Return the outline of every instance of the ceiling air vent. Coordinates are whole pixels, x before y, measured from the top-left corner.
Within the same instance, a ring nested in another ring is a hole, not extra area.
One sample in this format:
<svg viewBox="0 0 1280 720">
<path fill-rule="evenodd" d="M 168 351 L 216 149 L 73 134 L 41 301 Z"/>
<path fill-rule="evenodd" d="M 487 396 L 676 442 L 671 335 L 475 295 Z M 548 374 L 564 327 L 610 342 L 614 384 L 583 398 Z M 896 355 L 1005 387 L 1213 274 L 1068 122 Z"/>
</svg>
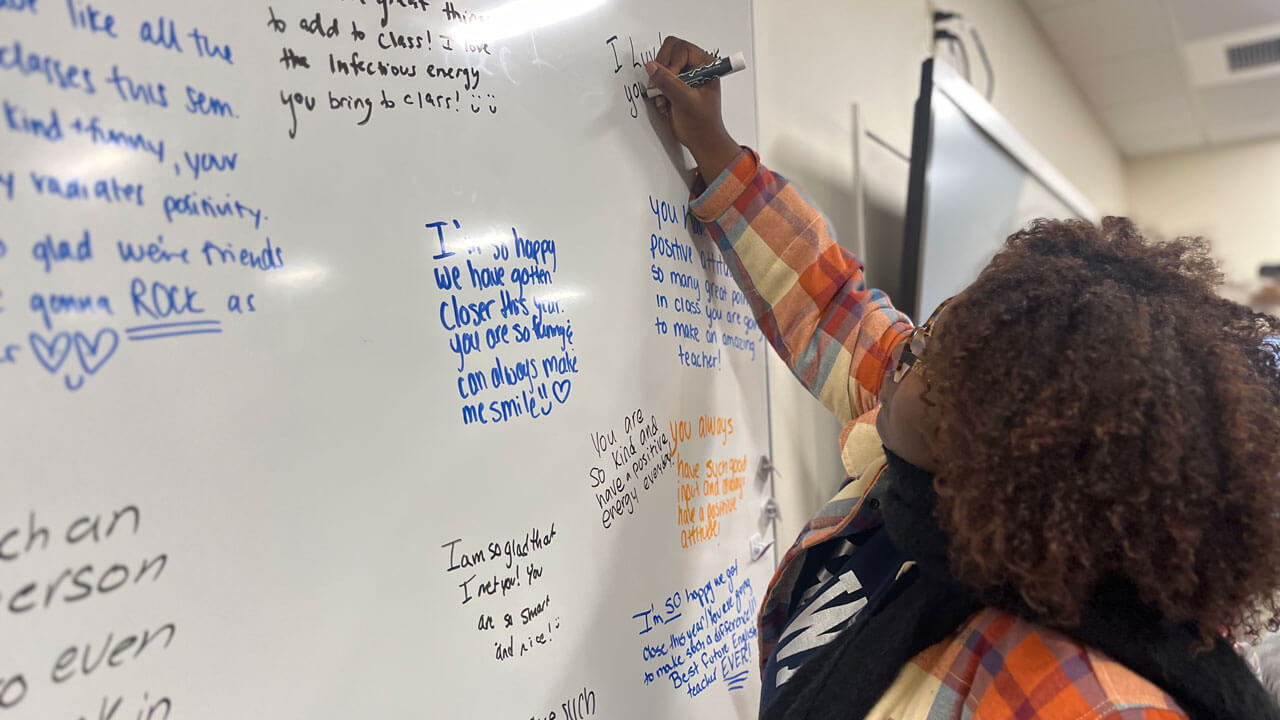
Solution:
<svg viewBox="0 0 1280 720">
<path fill-rule="evenodd" d="M 1183 47 L 1184 57 L 1192 87 L 1202 88 L 1245 82 L 1253 82 L 1263 78 L 1280 77 L 1280 22 L 1250 28 L 1246 30 L 1197 39 L 1186 43 Z"/>
<path fill-rule="evenodd" d="M 1236 72 L 1268 65 L 1280 63 L 1280 37 L 1238 45 L 1226 47 L 1228 67 L 1231 72 Z"/>
</svg>

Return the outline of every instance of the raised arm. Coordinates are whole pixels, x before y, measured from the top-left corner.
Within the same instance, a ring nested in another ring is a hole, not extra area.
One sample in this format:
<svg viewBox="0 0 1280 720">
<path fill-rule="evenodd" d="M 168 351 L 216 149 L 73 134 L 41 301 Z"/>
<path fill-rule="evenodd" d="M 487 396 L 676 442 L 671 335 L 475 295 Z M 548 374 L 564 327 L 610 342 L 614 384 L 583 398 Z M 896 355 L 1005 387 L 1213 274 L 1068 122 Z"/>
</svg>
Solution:
<svg viewBox="0 0 1280 720">
<path fill-rule="evenodd" d="M 865 286 L 862 263 L 837 244 L 827 219 L 786 179 L 762 166 L 755 152 L 738 147 L 722 126 L 718 80 L 694 89 L 683 84 L 674 74 L 710 61 L 712 56 L 683 40 L 668 37 L 650 70 L 650 82 L 664 93 L 655 102 L 657 110 L 670 120 L 677 139 L 691 150 L 701 175 L 713 182 L 700 192 L 692 208 L 719 246 L 729 268 L 747 298 L 762 331 L 799 380 L 845 423 L 876 406 L 882 380 L 890 369 L 892 349 L 911 327 L 909 319 L 894 308 L 885 293 Z"/>
</svg>

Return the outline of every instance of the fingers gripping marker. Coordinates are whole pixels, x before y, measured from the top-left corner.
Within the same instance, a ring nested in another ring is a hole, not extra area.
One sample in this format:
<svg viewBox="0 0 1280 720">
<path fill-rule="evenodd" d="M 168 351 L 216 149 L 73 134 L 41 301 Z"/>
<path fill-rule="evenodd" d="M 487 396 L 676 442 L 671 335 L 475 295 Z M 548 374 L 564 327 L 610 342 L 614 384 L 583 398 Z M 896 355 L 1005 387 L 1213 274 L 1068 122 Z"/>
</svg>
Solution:
<svg viewBox="0 0 1280 720">
<path fill-rule="evenodd" d="M 742 52 L 735 52 L 729 56 L 720 58 L 701 66 L 683 72 L 676 76 L 681 81 L 691 88 L 697 87 L 723 76 L 746 69 L 745 56 Z M 664 94 L 662 89 L 652 84 L 642 93 L 648 98 L 658 97 Z M 651 82 L 664 71 L 660 68 L 657 72 L 650 76 Z"/>
</svg>

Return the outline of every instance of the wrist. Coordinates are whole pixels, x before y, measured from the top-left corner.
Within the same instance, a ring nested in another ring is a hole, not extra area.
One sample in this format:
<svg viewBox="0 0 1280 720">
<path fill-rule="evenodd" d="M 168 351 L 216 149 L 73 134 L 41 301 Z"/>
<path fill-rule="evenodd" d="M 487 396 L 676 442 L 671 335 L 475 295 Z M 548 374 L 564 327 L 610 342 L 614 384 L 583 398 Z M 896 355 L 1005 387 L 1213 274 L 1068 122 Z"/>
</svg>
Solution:
<svg viewBox="0 0 1280 720">
<path fill-rule="evenodd" d="M 699 172 L 707 182 L 711 182 L 733 163 L 740 153 L 741 148 L 726 131 L 722 131 L 714 137 L 707 140 L 690 145 L 689 149 L 697 165 Z"/>
</svg>

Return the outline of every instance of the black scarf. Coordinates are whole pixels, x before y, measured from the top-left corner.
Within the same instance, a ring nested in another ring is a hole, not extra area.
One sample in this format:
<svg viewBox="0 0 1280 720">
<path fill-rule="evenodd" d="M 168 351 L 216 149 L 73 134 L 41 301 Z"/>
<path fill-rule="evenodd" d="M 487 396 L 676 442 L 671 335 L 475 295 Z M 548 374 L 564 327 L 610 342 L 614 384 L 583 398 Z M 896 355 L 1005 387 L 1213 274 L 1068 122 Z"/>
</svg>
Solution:
<svg viewBox="0 0 1280 720">
<path fill-rule="evenodd" d="M 894 543 L 916 563 L 875 606 L 865 606 L 854 622 L 804 665 L 783 687 L 773 703 L 762 715 L 763 720 L 847 720 L 864 718 L 910 660 L 920 652 L 952 635 L 965 620 L 984 607 L 995 607 L 1052 628 L 1052 623 L 1038 617 L 1012 592 L 979 594 L 951 577 L 947 555 L 948 540 L 934 519 L 933 476 L 888 452 L 889 463 L 879 483 L 885 483 L 882 504 L 885 527 Z M 1192 654 L 1199 637 L 1190 627 L 1163 624 L 1156 613 L 1141 602 L 1130 582 L 1118 580 L 1100 585 L 1077 627 L 1056 629 L 1113 658 L 1171 695 L 1192 720 L 1280 720 L 1280 712 L 1241 657 L 1222 639 L 1211 650 Z"/>
</svg>

